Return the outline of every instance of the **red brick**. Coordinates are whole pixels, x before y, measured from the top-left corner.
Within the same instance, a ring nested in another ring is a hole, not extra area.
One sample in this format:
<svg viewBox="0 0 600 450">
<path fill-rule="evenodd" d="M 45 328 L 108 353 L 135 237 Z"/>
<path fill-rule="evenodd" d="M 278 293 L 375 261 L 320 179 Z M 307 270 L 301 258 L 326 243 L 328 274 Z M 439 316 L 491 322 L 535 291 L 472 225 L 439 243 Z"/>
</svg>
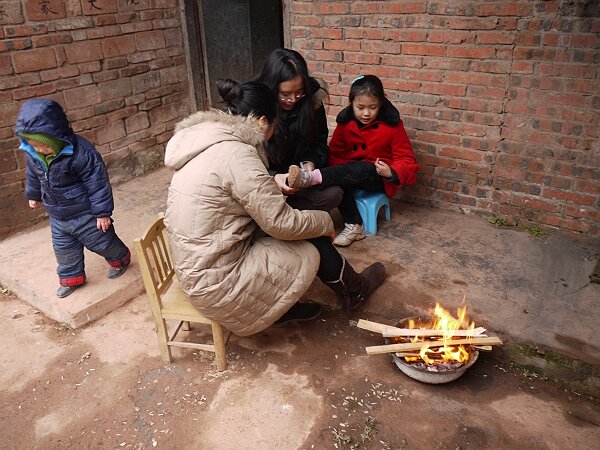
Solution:
<svg viewBox="0 0 600 450">
<path fill-rule="evenodd" d="M 303 2 L 295 1 L 290 3 L 289 9 L 291 14 L 312 14 L 313 12 L 313 6 L 312 2 Z"/>
<path fill-rule="evenodd" d="M 295 31 L 301 31 L 304 33 L 308 33 L 307 37 L 309 36 L 314 39 L 318 39 L 322 38 L 327 39 L 343 39 L 345 36 L 345 39 L 352 39 L 352 36 L 344 35 L 344 31 L 339 28 L 317 28 L 312 30 L 304 29 L 299 29 Z"/>
<path fill-rule="evenodd" d="M 109 14 L 118 12 L 118 7 L 117 0 L 105 0 L 93 2 L 87 1 L 82 1 L 82 10 L 84 15 L 92 15 Z"/>
<path fill-rule="evenodd" d="M 133 133 L 142 129 L 148 128 L 150 124 L 147 113 L 143 112 L 131 116 L 125 119 L 125 125 L 127 133 Z"/>
<path fill-rule="evenodd" d="M 436 56 L 446 56 L 447 47 L 442 45 L 420 44 L 402 44 L 402 53 L 405 54 L 419 55 Z"/>
<path fill-rule="evenodd" d="M 34 47 L 38 47 L 53 46 L 63 44 L 69 44 L 73 42 L 73 38 L 70 34 L 66 33 L 54 33 L 54 34 L 38 36 L 32 36 L 31 40 Z"/>
<path fill-rule="evenodd" d="M 102 41 L 102 47 L 104 56 L 107 58 L 118 56 L 126 55 L 136 52 L 134 36 L 128 35 L 115 37 L 107 38 Z"/>
<path fill-rule="evenodd" d="M 102 47 L 99 40 L 88 40 L 70 44 L 65 47 L 68 63 L 79 63 L 91 61 L 98 61 L 103 59 Z"/>
<path fill-rule="evenodd" d="M 476 30 L 493 30 L 497 28 L 497 24 L 495 19 L 491 17 L 487 18 L 472 18 L 450 17 L 447 22 L 447 27 L 451 29 Z"/>
<path fill-rule="evenodd" d="M 0 104 L 0 127 L 8 126 L 13 127 L 15 124 L 19 109 L 20 109 L 20 104 L 16 102 L 12 102 L 10 103 L 6 103 Z"/>
<path fill-rule="evenodd" d="M 600 212 L 592 208 L 578 208 L 570 206 L 565 205 L 563 209 L 565 215 L 573 217 L 584 218 L 591 219 L 595 221 L 600 222 Z"/>
<path fill-rule="evenodd" d="M 92 40 L 104 38 L 109 37 L 117 37 L 123 34 L 120 26 L 117 25 L 113 26 L 106 26 L 94 28 L 86 30 L 86 37 L 88 40 Z"/>
<path fill-rule="evenodd" d="M 130 79 L 126 78 L 120 78 L 115 80 L 104 82 L 97 85 L 100 92 L 101 96 L 103 102 L 109 100 L 117 98 L 122 98 L 126 97 L 132 93 L 132 83 Z"/>
<path fill-rule="evenodd" d="M 387 30 L 381 29 L 359 28 L 350 28 L 343 30 L 343 38 L 350 39 L 359 39 L 380 40 L 384 40 Z M 335 30 L 337 29 L 326 28 L 322 30 Z M 318 29 L 310 31 L 313 33 L 322 29 Z"/>
<path fill-rule="evenodd" d="M 13 74 L 13 70 L 12 63 L 10 57 L 11 56 L 7 54 L 5 55 L 0 55 L 0 75 L 9 75 Z"/>
<path fill-rule="evenodd" d="M 382 54 L 388 53 L 393 54 L 397 54 L 401 53 L 402 44 L 395 42 L 388 41 L 384 42 L 376 41 L 351 41 L 359 44 L 356 48 L 348 49 L 350 51 L 362 51 L 363 53 Z"/>
<path fill-rule="evenodd" d="M 515 34 L 506 32 L 490 31 L 481 31 L 477 33 L 477 43 L 485 45 L 488 44 L 504 44 L 506 45 L 514 43 L 515 38 Z"/>
<path fill-rule="evenodd" d="M 149 10 L 147 11 L 141 11 L 140 13 L 140 17 L 142 21 L 144 21 L 154 19 L 159 19 L 164 17 L 163 11 L 161 10 Z"/>
<path fill-rule="evenodd" d="M 33 21 L 48 21 L 54 19 L 60 19 L 66 17 L 66 14 L 64 0 L 46 0 L 46 2 L 32 1 L 27 1 L 23 2 L 25 6 L 25 14 L 28 20 Z"/>
<path fill-rule="evenodd" d="M 65 91 L 64 93 L 65 101 L 67 109 L 78 109 L 97 104 L 101 102 L 101 95 L 97 86 L 93 85 L 86 86 Z"/>
<path fill-rule="evenodd" d="M 552 189 L 545 188 L 542 193 L 543 197 L 575 204 L 585 206 L 591 206 L 595 203 L 596 199 L 595 197 L 576 193 L 563 191 Z"/>
<path fill-rule="evenodd" d="M 178 105 L 172 104 L 151 109 L 150 113 L 150 118 L 152 126 L 169 121 L 170 121 L 179 117 Z"/>
<path fill-rule="evenodd" d="M 381 8 L 382 6 L 381 12 L 387 14 L 424 14 L 427 10 L 427 6 L 425 2 L 420 1 L 418 2 L 403 1 L 401 2 L 382 2 Z"/>
<path fill-rule="evenodd" d="M 447 48 L 446 55 L 449 57 L 465 58 L 478 59 L 490 59 L 494 57 L 496 53 L 496 49 L 493 47 L 469 46 L 448 46 Z"/>
<path fill-rule="evenodd" d="M 56 92 L 56 87 L 52 84 L 46 84 L 13 90 L 13 100 L 21 100 L 30 98 L 47 96 L 52 93 Z"/>
<path fill-rule="evenodd" d="M 94 129 L 94 138 L 93 142 L 98 145 L 102 145 L 108 143 L 116 141 L 122 138 L 126 135 L 125 129 L 123 121 L 117 121 L 108 124 L 105 126 Z"/>
<path fill-rule="evenodd" d="M 600 45 L 600 41 L 599 37 L 595 34 L 574 34 L 571 38 L 571 46 L 575 48 L 582 48 L 595 49 L 597 50 Z"/>
<path fill-rule="evenodd" d="M 469 31 L 441 30 L 429 30 L 427 33 L 427 41 L 433 43 L 445 43 L 458 44 L 469 43 L 474 44 L 476 35 Z"/>
<path fill-rule="evenodd" d="M 57 67 L 57 60 L 55 52 L 52 48 L 42 48 L 40 49 L 28 50 L 15 53 L 13 56 L 14 67 L 16 73 L 31 72 Z"/>
<path fill-rule="evenodd" d="M 331 2 L 327 3 L 319 3 L 313 6 L 314 10 L 315 10 L 315 14 L 331 14 L 344 15 L 349 13 L 349 6 L 347 3 L 337 2 Z"/>
<path fill-rule="evenodd" d="M 466 92 L 467 87 L 463 85 L 455 85 L 436 83 L 422 83 L 421 86 L 422 87 L 421 92 L 428 94 L 436 94 L 454 96 L 464 96 Z"/>
<path fill-rule="evenodd" d="M 153 23 L 149 21 L 143 22 L 135 22 L 121 25 L 120 28 L 123 33 L 133 33 L 148 32 L 154 28 Z"/>
<path fill-rule="evenodd" d="M 44 24 L 37 24 L 33 25 L 28 25 L 8 26 L 4 28 L 5 37 L 10 38 L 21 37 L 25 37 L 32 36 L 38 34 L 43 34 L 48 32 L 48 27 Z"/>
</svg>

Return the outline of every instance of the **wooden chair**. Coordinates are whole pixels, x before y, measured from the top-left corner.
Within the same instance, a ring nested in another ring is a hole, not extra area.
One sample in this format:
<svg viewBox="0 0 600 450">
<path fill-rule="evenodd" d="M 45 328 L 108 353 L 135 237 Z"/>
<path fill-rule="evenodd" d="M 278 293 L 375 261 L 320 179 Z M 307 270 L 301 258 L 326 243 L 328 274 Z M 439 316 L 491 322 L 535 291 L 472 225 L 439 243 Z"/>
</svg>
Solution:
<svg viewBox="0 0 600 450">
<path fill-rule="evenodd" d="M 227 366 L 225 344 L 230 334 L 225 335 L 221 325 L 203 316 L 190 302 L 186 294 L 182 291 L 176 278 L 169 247 L 164 222 L 164 214 L 160 214 L 158 218 L 148 227 L 142 237 L 134 240 L 134 245 L 139 261 L 140 269 L 150 305 L 156 324 L 159 347 L 163 361 L 169 364 L 172 360 L 171 346 L 185 347 L 199 349 L 215 353 L 216 364 L 219 371 L 225 370 Z M 211 325 L 213 344 L 178 341 L 174 340 L 181 329 L 188 330 L 190 322 Z M 166 320 L 175 320 L 179 322 L 174 331 L 170 336 Z"/>
</svg>

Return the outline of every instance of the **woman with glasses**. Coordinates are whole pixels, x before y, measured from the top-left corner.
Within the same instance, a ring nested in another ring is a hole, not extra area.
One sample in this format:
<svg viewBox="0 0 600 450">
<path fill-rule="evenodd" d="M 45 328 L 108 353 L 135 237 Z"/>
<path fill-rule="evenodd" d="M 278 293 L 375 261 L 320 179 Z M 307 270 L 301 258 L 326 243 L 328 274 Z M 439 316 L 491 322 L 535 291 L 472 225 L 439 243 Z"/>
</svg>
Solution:
<svg viewBox="0 0 600 450">
<path fill-rule="evenodd" d="M 267 58 L 260 73 L 251 79 L 266 84 L 278 98 L 278 110 L 275 135 L 267 142 L 267 150 L 269 161 L 269 172 L 275 176 L 275 180 L 291 206 L 297 209 L 315 209 L 328 211 L 337 207 L 341 201 L 344 192 L 339 186 L 319 187 L 303 190 L 291 188 L 286 184 L 286 175 L 290 165 L 297 165 L 310 170 L 326 167 L 328 162 L 328 131 L 324 100 L 328 96 L 323 84 L 309 75 L 306 60 L 296 51 L 284 48 L 274 50 Z"/>
</svg>

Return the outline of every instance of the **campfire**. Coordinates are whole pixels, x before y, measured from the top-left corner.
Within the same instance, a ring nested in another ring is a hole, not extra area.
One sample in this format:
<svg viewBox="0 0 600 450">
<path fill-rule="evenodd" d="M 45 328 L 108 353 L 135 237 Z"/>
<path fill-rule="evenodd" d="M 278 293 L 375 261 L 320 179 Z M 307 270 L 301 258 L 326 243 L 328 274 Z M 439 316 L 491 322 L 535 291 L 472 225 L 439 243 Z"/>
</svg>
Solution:
<svg viewBox="0 0 600 450">
<path fill-rule="evenodd" d="M 430 383 L 442 383 L 454 380 L 464 373 L 476 360 L 480 350 L 490 351 L 493 345 L 502 345 L 502 340 L 485 335 L 486 329 L 475 325 L 467 316 L 466 307 L 458 308 L 456 317 L 437 303 L 431 319 L 413 318 L 406 319 L 394 326 L 390 326 L 360 319 L 357 327 L 382 334 L 387 344 L 365 348 L 368 354 L 392 353 L 392 357 L 397 366 L 406 374 L 418 380 Z"/>
</svg>

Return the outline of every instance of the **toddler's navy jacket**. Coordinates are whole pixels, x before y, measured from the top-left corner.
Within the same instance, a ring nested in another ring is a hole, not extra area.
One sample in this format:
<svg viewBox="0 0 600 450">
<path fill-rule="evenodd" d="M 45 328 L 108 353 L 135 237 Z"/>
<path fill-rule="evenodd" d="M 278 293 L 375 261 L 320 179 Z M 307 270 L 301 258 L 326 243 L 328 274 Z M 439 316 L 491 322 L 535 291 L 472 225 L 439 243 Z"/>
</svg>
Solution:
<svg viewBox="0 0 600 450">
<path fill-rule="evenodd" d="M 20 148 L 27 153 L 26 170 L 26 187 L 25 194 L 28 199 L 42 201 L 49 215 L 62 220 L 66 220 L 89 212 L 97 217 L 110 217 L 114 208 L 113 198 L 107 170 L 101 156 L 91 142 L 81 136 L 74 134 L 60 105 L 52 100 L 44 99 L 33 99 L 26 102 L 21 109 L 17 120 L 16 133 L 41 133 L 60 139 L 67 144 L 50 163 L 47 168 L 28 141 L 20 136 L 21 144 Z"/>
</svg>

